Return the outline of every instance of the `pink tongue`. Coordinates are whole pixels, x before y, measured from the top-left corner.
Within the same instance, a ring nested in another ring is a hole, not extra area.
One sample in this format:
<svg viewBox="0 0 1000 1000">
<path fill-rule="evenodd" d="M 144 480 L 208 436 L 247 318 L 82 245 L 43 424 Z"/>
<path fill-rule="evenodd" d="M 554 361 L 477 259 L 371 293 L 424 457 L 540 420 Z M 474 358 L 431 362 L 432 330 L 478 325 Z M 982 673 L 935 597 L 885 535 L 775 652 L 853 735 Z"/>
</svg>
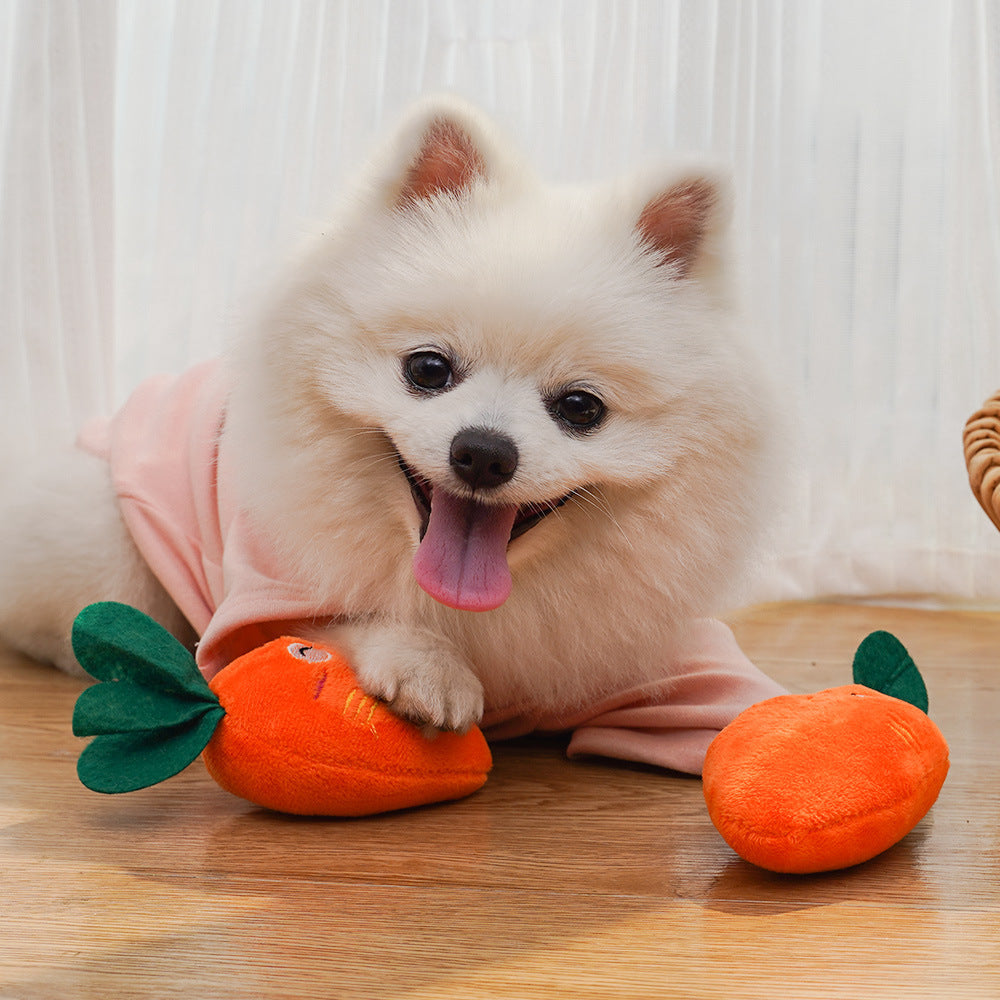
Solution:
<svg viewBox="0 0 1000 1000">
<path fill-rule="evenodd" d="M 460 610 L 479 611 L 491 610 L 502 605 L 510 594 L 512 582 L 506 558 L 506 552 L 517 511 L 516 505 L 494 506 L 456 497 L 441 490 L 435 490 L 432 497 L 430 517 L 426 532 L 415 554 L 413 568 L 418 584 L 431 596 L 443 604 Z"/>
</svg>

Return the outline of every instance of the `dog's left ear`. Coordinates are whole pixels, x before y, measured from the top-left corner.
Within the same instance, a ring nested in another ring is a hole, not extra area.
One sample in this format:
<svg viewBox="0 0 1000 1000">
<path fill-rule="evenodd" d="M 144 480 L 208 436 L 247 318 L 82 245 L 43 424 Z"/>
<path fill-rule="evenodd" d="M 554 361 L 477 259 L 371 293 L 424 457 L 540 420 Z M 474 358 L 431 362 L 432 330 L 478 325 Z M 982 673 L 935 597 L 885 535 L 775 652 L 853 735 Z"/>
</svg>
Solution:
<svg viewBox="0 0 1000 1000">
<path fill-rule="evenodd" d="M 669 265 L 677 276 L 686 277 L 702 265 L 711 263 L 717 256 L 721 239 L 728 226 L 731 213 L 731 193 L 725 176 L 707 171 L 679 177 L 651 195 L 640 212 L 635 227 L 636 233 L 644 246 L 659 257 L 658 264 Z"/>
</svg>

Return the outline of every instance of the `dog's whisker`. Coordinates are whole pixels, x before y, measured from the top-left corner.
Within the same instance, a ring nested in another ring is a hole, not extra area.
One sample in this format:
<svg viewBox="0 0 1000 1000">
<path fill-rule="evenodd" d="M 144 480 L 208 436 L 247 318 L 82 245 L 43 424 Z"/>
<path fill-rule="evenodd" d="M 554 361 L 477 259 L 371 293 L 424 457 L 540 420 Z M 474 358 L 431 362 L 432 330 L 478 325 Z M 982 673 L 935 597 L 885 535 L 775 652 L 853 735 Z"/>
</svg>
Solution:
<svg viewBox="0 0 1000 1000">
<path fill-rule="evenodd" d="M 591 511 L 596 511 L 609 521 L 616 529 L 630 548 L 634 549 L 633 543 L 614 515 L 610 506 L 605 498 L 591 488 L 581 487 L 576 490 L 574 495 L 580 498 L 583 505 Z"/>
<path fill-rule="evenodd" d="M 389 440 L 382 428 L 374 427 L 357 427 L 344 435 L 344 441 L 354 441 L 360 439 L 367 439 L 371 437 L 381 438 L 385 441 L 387 446 Z"/>
<path fill-rule="evenodd" d="M 398 464 L 394 455 L 376 455 L 356 460 L 351 463 L 354 470 L 359 473 L 365 473 L 381 467 L 392 468 Z"/>
</svg>

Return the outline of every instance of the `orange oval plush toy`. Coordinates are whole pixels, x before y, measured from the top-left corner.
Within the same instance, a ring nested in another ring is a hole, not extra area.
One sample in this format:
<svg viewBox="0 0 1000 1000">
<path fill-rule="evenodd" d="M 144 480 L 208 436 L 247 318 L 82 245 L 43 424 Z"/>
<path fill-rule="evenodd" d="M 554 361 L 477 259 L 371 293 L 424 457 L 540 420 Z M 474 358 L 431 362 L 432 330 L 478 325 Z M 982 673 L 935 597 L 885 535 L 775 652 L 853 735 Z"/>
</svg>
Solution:
<svg viewBox="0 0 1000 1000">
<path fill-rule="evenodd" d="M 87 788 L 108 793 L 132 791 L 163 781 L 189 765 L 203 751 L 208 771 L 223 788 L 256 804 L 287 813 L 333 816 L 358 816 L 468 796 L 483 785 L 493 761 L 485 739 L 477 727 L 463 734 L 441 733 L 432 738 L 361 691 L 348 664 L 336 650 L 290 637 L 274 640 L 235 660 L 207 684 L 189 652 L 151 619 L 130 606 L 107 602 L 89 606 L 77 617 L 72 638 L 79 663 L 100 682 L 81 693 L 73 715 L 74 734 L 96 737 L 81 754 L 77 772 Z"/>
<path fill-rule="evenodd" d="M 855 677 L 912 698 L 919 706 L 858 683 L 813 694 L 780 696 L 751 706 L 726 727 L 710 745 L 703 773 L 703 790 L 711 818 L 724 839 L 742 858 L 764 868 L 783 873 L 811 873 L 843 868 L 868 860 L 899 841 L 921 820 L 936 799 L 948 772 L 948 747 L 940 731 L 926 714 L 926 691 L 914 664 L 901 644 L 890 634 L 878 631 L 863 642 L 855 658 Z"/>
<path fill-rule="evenodd" d="M 347 662 L 333 649 L 284 637 L 246 654 L 217 675 L 210 684 L 226 713 L 202 755 L 208 771 L 223 788 L 250 801 L 284 812 L 320 815 L 358 815 L 392 810 L 465 796 L 483 785 L 491 765 L 491 754 L 479 729 L 460 734 L 445 731 L 428 739 L 417 726 L 392 713 L 385 704 L 364 694 Z"/>
</svg>

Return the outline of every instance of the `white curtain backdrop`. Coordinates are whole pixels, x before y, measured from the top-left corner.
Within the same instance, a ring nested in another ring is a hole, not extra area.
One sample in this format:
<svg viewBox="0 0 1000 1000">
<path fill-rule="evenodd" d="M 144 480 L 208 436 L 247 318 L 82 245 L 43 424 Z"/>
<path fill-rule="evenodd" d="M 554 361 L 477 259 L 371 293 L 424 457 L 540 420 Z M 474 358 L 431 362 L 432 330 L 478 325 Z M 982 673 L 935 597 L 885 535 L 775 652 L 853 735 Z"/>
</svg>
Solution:
<svg viewBox="0 0 1000 1000">
<path fill-rule="evenodd" d="M 758 598 L 924 594 L 985 602 L 1000 600 L 1000 536 L 980 512 L 966 483 L 959 436 L 965 419 L 1000 381 L 1000 7 L 987 0 L 254 0 L 0 0 L 0 435 L 8 449 L 68 436 L 83 416 L 110 408 L 142 375 L 179 369 L 218 350 L 280 249 L 314 223 L 376 136 L 410 99 L 432 90 L 453 89 L 495 113 L 548 175 L 561 178 L 603 176 L 673 148 L 710 150 L 731 160 L 737 181 L 747 307 L 781 374 L 796 431 L 797 469 L 775 556 L 754 594 Z M 16 463 L 4 459 L 2 476 L 17 476 Z"/>
</svg>

